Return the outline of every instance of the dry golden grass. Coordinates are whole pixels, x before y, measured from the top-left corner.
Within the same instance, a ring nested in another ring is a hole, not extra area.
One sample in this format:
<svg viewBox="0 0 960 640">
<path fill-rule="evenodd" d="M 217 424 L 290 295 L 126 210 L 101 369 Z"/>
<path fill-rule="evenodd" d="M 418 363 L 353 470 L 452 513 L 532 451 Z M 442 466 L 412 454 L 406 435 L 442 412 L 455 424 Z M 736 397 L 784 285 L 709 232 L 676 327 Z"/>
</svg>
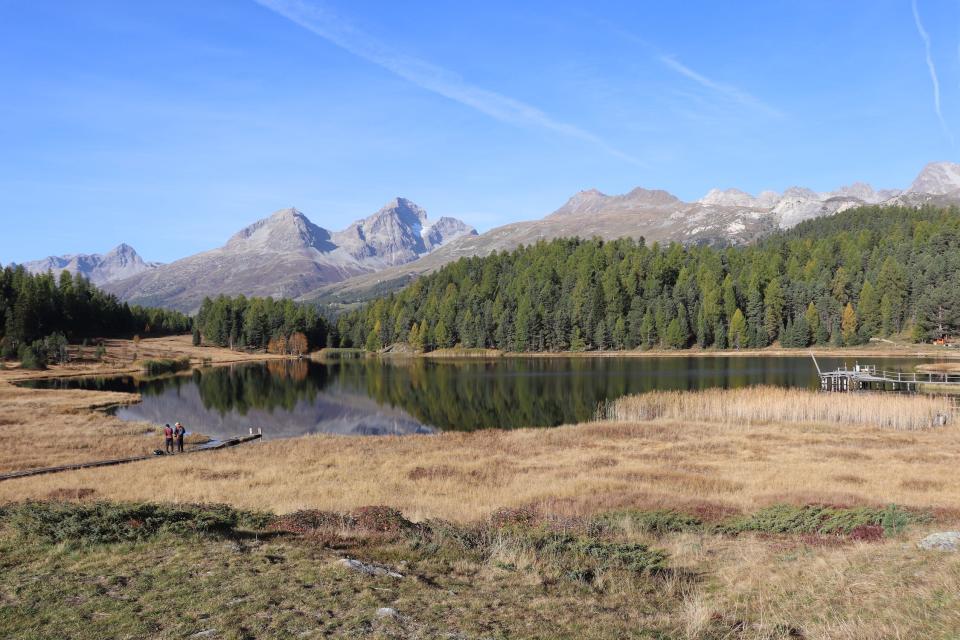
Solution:
<svg viewBox="0 0 960 640">
<path fill-rule="evenodd" d="M 610 403 L 605 410 L 607 419 L 627 422 L 661 419 L 715 422 L 730 424 L 812 423 L 856 424 L 903 430 L 925 429 L 940 425 L 954 417 L 949 399 L 941 396 L 902 395 L 886 393 L 823 393 L 815 391 L 774 387 L 751 387 L 731 390 L 713 389 L 692 392 L 660 391 L 622 397 Z"/>
<path fill-rule="evenodd" d="M 810 640 L 851 640 L 955 638 L 960 625 L 960 555 L 925 552 L 902 540 L 830 546 L 808 545 L 798 541 L 745 536 L 733 540 L 696 534 L 680 534 L 655 541 L 669 552 L 673 561 L 706 577 L 707 581 L 684 592 L 680 616 L 688 639 L 725 637 L 740 640 L 803 638 Z M 730 630 L 728 635 L 717 636 L 718 627 Z"/>
<path fill-rule="evenodd" d="M 103 362 L 76 361 L 41 371 L 30 371 L 13 368 L 0 368 L 0 473 L 43 467 L 146 454 L 164 444 L 155 425 L 126 422 L 94 410 L 106 406 L 134 402 L 140 398 L 135 394 L 70 390 L 50 390 L 28 389 L 16 386 L 11 382 L 40 378 L 87 375 L 110 375 L 124 373 L 140 373 L 139 361 L 151 358 L 191 357 L 197 365 L 203 361 L 219 364 L 247 360 L 283 358 L 279 356 L 239 353 L 215 347 L 192 347 L 190 336 L 175 336 L 166 338 L 144 339 L 137 344 L 129 340 L 111 340 L 106 342 L 107 352 Z M 191 434 L 186 442 L 204 442 L 202 434 Z M 83 354 L 92 357 L 95 347 L 86 347 Z"/>
<path fill-rule="evenodd" d="M 22 389 L 5 382 L 0 382 L 0 473 L 33 468 L 144 454 L 162 444 L 153 427 L 145 423 L 129 423 L 93 410 L 94 407 L 135 401 L 137 396 L 133 394 L 74 391 Z"/>
<path fill-rule="evenodd" d="M 188 356 L 195 366 L 205 363 L 216 365 L 247 361 L 258 361 L 289 358 L 289 356 L 261 353 L 248 353 L 210 346 L 194 347 L 190 335 L 145 339 L 138 341 L 117 339 L 105 340 L 106 353 L 101 362 L 95 359 L 96 346 L 82 347 L 74 344 L 69 349 L 72 361 L 63 365 L 51 365 L 48 369 L 40 371 L 23 370 L 16 367 L 0 366 L 0 381 L 13 381 L 42 378 L 97 375 L 110 375 L 128 373 L 140 374 L 142 368 L 140 363 L 145 360 L 156 359 L 175 359 Z"/>
<path fill-rule="evenodd" d="M 501 507 L 536 505 L 557 514 L 584 515 L 619 507 L 680 508 L 708 515 L 754 509 L 774 503 L 898 504 L 960 511 L 960 478 L 954 473 L 960 461 L 957 426 L 909 432 L 846 425 L 750 425 L 661 420 L 644 423 L 596 423 L 556 428 L 393 437 L 360 438 L 324 435 L 265 442 L 197 456 L 153 460 L 121 466 L 0 482 L 0 502 L 43 496 L 68 488 L 89 487 L 102 499 L 225 502 L 241 507 L 283 512 L 304 508 L 347 510 L 370 504 L 386 504 L 400 509 L 411 518 L 440 517 L 461 521 L 476 520 Z"/>
</svg>

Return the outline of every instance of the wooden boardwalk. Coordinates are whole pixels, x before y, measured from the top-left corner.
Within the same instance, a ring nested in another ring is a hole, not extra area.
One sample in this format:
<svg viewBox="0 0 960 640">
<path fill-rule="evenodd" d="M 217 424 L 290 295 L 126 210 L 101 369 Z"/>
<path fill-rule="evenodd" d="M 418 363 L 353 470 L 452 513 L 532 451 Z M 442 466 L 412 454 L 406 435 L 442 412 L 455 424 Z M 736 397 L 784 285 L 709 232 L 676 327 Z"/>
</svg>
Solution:
<svg viewBox="0 0 960 640">
<path fill-rule="evenodd" d="M 0 474 L 0 481 L 81 469 L 111 466 L 152 459 L 160 459 L 168 457 L 167 455 L 159 455 L 151 454 L 145 455 L 115 459 L 96 461 L 51 467 L 28 469 L 10 473 Z M 259 439 L 263 436 L 260 433 L 228 439 L 209 446 L 202 446 L 183 453 L 195 453 L 216 450 L 230 447 Z"/>
<path fill-rule="evenodd" d="M 960 393 L 960 374 L 938 373 L 924 373 L 878 370 L 876 366 L 855 364 L 853 369 L 842 368 L 832 371 L 821 371 L 815 357 L 811 354 L 819 376 L 821 390 L 835 392 L 864 391 L 886 391 L 914 393 L 920 391 L 921 385 L 926 386 L 936 385 L 940 389 L 946 388 Z"/>
</svg>

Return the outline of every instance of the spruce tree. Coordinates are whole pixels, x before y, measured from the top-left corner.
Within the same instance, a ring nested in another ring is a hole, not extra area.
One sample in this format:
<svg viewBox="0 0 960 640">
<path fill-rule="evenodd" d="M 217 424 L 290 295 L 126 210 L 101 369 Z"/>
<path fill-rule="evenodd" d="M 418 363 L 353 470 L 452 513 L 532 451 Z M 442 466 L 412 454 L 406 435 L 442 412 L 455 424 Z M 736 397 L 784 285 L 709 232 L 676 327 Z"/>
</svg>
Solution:
<svg viewBox="0 0 960 640">
<path fill-rule="evenodd" d="M 738 307 L 735 311 L 731 319 L 729 330 L 729 347 L 737 350 L 749 346 L 748 339 L 748 329 L 745 317 L 741 310 Z"/>
</svg>

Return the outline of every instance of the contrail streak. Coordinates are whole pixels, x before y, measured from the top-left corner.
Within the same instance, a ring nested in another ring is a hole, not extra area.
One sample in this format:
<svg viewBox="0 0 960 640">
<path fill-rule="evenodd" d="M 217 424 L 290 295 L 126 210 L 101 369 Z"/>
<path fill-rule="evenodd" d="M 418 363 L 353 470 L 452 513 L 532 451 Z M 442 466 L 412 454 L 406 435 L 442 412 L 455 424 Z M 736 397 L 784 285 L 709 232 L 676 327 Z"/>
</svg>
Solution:
<svg viewBox="0 0 960 640">
<path fill-rule="evenodd" d="M 680 74 L 692 80 L 706 88 L 721 94 L 745 106 L 765 112 L 769 115 L 776 117 L 783 117 L 783 113 L 773 107 L 766 104 L 752 95 L 734 86 L 712 80 L 685 65 L 672 56 L 660 55 L 659 59 L 661 63 Z"/>
<path fill-rule="evenodd" d="M 940 90 L 940 86 L 932 54 L 932 45 L 930 37 L 923 25 L 918 11 L 917 0 L 912 0 L 912 10 L 915 23 L 918 32 L 924 43 L 925 49 L 926 62 L 931 78 L 933 88 L 934 108 L 942 129 L 953 144 L 953 136 L 944 119 L 941 111 Z"/>
<path fill-rule="evenodd" d="M 551 131 L 590 143 L 611 155 L 635 164 L 641 164 L 636 158 L 615 148 L 596 135 L 571 124 L 556 120 L 538 108 L 507 96 L 467 83 L 457 74 L 427 61 L 406 55 L 372 38 L 323 8 L 302 0 L 254 0 L 259 4 L 317 35 L 331 43 L 422 88 L 462 104 L 497 120 L 519 126 L 530 126 Z"/>
</svg>

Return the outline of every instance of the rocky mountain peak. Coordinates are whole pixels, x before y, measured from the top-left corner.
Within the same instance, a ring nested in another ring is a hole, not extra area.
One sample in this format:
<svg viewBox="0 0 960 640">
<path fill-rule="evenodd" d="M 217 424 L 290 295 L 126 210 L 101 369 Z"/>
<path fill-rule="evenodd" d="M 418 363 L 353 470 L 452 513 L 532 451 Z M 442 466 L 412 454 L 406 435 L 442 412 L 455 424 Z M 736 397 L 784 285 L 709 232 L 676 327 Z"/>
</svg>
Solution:
<svg viewBox="0 0 960 640">
<path fill-rule="evenodd" d="M 662 206 L 680 203 L 680 199 L 667 191 L 658 189 L 653 190 L 637 187 L 621 197 L 625 200 L 635 204 L 651 206 Z"/>
<path fill-rule="evenodd" d="M 334 241 L 357 260 L 371 260 L 388 265 L 403 264 L 458 236 L 476 232 L 472 228 L 453 218 L 442 218 L 431 225 L 426 210 L 406 198 L 396 197 L 375 213 L 336 233 Z"/>
<path fill-rule="evenodd" d="M 23 265 L 31 273 L 43 273 L 48 271 L 58 274 L 64 270 L 76 275 L 81 275 L 97 285 L 101 285 L 145 272 L 156 268 L 159 264 L 145 262 L 132 246 L 122 243 L 105 254 L 71 254 L 59 256 L 52 256 L 39 260 L 28 262 Z"/>
<path fill-rule="evenodd" d="M 232 250 L 250 250 L 279 252 L 302 251 L 313 249 L 323 252 L 332 250 L 334 246 L 330 243 L 330 232 L 314 224 L 301 212 L 294 207 L 278 210 L 268 217 L 260 220 L 244 228 L 229 239 L 225 248 Z"/>
<path fill-rule="evenodd" d="M 937 195 L 945 195 L 960 190 L 960 164 L 942 161 L 944 162 L 933 162 L 926 165 L 910 186 L 907 192 Z"/>
<path fill-rule="evenodd" d="M 748 193 L 738 189 L 732 188 L 722 190 L 714 188 L 698 201 L 701 204 L 719 206 L 754 207 L 758 206 L 757 199 Z"/>
</svg>

